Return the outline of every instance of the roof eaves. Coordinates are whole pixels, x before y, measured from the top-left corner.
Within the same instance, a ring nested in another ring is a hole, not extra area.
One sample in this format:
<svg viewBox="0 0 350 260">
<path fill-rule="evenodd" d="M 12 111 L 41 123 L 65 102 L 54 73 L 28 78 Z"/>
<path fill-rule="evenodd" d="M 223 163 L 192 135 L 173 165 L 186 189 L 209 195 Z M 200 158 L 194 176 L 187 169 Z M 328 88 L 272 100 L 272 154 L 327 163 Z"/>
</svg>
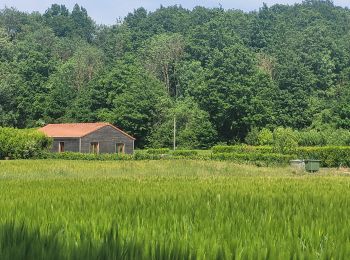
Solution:
<svg viewBox="0 0 350 260">
<path fill-rule="evenodd" d="M 111 124 L 107 123 L 105 125 L 101 125 L 101 126 L 91 131 L 80 137 L 81 138 L 82 138 L 100 129 L 104 127 L 109 126 L 126 136 L 133 140 L 136 140 L 136 138 L 135 138 L 118 128 Z"/>
<path fill-rule="evenodd" d="M 132 139 L 132 140 L 136 140 L 136 138 L 134 138 L 134 137 L 130 135 L 118 128 L 111 124 L 108 124 L 108 126 L 110 126 L 116 130 L 120 132 L 126 136 Z"/>
<path fill-rule="evenodd" d="M 73 139 L 82 138 L 79 136 L 47 136 L 51 138 L 56 138 L 69 139 Z"/>
</svg>

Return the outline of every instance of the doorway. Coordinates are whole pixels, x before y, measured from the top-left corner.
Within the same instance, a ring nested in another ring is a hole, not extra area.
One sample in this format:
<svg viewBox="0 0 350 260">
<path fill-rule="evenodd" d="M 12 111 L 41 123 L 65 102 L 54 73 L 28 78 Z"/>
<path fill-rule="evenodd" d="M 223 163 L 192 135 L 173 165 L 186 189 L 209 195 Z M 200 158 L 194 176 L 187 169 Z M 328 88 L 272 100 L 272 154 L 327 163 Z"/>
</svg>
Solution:
<svg viewBox="0 0 350 260">
<path fill-rule="evenodd" d="M 99 143 L 97 142 L 91 142 L 90 147 L 90 153 L 98 154 L 99 152 Z"/>
<path fill-rule="evenodd" d="M 63 153 L 65 151 L 64 142 L 59 142 L 59 150 L 58 148 L 59 152 L 59 153 Z"/>
<path fill-rule="evenodd" d="M 119 154 L 124 154 L 125 152 L 125 145 L 122 143 L 117 143 L 116 146 L 116 152 Z"/>
</svg>

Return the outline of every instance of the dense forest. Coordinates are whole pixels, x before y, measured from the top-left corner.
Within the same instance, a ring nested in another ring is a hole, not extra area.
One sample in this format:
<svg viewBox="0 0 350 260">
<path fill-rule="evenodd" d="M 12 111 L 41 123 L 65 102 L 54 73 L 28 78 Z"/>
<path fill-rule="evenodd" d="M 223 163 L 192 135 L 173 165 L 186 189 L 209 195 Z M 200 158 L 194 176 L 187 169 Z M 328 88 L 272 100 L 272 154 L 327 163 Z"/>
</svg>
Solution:
<svg viewBox="0 0 350 260">
<path fill-rule="evenodd" d="M 350 129 L 350 9 L 335 6 L 330 0 L 306 0 L 302 4 L 269 6 L 264 5 L 257 11 L 247 13 L 238 10 L 210 9 L 199 6 L 190 11 L 179 6 L 162 7 L 151 13 L 141 7 L 112 26 L 97 25 L 82 6 L 77 5 L 70 11 L 63 5 L 53 5 L 42 14 L 36 12 L 28 14 L 9 7 L 0 11 L 0 126 L 10 126 L 20 128 L 38 127 L 47 123 L 108 121 L 137 137 L 137 147 L 171 147 L 173 131 L 173 121 L 176 117 L 178 146 L 202 149 L 218 143 L 234 143 L 245 139 L 248 133 L 255 129 L 274 129 L 279 126 L 297 129 Z"/>
</svg>

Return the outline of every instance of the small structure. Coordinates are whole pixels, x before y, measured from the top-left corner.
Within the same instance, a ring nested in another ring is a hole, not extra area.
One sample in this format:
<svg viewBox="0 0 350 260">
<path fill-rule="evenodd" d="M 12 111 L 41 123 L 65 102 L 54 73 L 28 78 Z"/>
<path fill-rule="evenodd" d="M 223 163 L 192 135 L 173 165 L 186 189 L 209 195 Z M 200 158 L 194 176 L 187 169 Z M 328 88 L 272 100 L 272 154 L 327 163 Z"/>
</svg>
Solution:
<svg viewBox="0 0 350 260">
<path fill-rule="evenodd" d="M 290 163 L 291 167 L 292 167 L 297 170 L 302 171 L 306 170 L 305 169 L 305 162 L 302 160 L 291 160 Z"/>
<path fill-rule="evenodd" d="M 308 159 L 306 160 L 305 161 L 305 167 L 306 171 L 311 172 L 318 172 L 320 169 L 320 162 L 321 162 L 320 160 Z"/>
<path fill-rule="evenodd" d="M 66 124 L 50 124 L 38 130 L 49 137 L 53 138 L 52 152 L 70 152 L 93 153 L 120 153 L 133 154 L 134 150 L 134 144 L 135 138 L 116 127 L 108 123 L 70 123 Z"/>
<path fill-rule="evenodd" d="M 305 170 L 309 172 L 317 172 L 320 170 L 320 166 L 321 160 L 307 159 L 305 160 L 291 160 L 290 163 L 291 167 L 295 168 L 295 169 L 303 171 Z"/>
</svg>

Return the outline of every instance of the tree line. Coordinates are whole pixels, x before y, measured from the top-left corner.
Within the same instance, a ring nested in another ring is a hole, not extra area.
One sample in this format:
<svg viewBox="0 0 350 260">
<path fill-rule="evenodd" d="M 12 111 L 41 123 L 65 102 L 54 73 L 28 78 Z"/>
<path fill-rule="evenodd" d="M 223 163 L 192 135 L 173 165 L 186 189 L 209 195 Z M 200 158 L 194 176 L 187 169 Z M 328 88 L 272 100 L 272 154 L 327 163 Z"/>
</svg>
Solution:
<svg viewBox="0 0 350 260">
<path fill-rule="evenodd" d="M 54 4 L 43 14 L 21 12 L 13 8 L 6 8 L 0 11 L 0 126 L 23 128 L 37 127 L 47 123 L 108 121 L 137 137 L 137 147 L 170 147 L 172 143 L 173 127 L 173 117 L 177 119 L 178 146 L 185 148 L 206 148 L 218 143 L 236 143 L 252 136 L 260 129 L 290 128 L 305 131 L 330 131 L 334 129 L 350 129 L 350 9 L 335 6 L 330 0 L 307 0 L 300 4 L 268 6 L 264 5 L 257 11 L 247 13 L 242 11 L 199 7 L 189 10 L 180 6 L 162 7 L 151 13 L 141 7 L 111 26 L 97 25 L 82 6 L 76 5 L 71 11 L 63 5 Z"/>
</svg>

